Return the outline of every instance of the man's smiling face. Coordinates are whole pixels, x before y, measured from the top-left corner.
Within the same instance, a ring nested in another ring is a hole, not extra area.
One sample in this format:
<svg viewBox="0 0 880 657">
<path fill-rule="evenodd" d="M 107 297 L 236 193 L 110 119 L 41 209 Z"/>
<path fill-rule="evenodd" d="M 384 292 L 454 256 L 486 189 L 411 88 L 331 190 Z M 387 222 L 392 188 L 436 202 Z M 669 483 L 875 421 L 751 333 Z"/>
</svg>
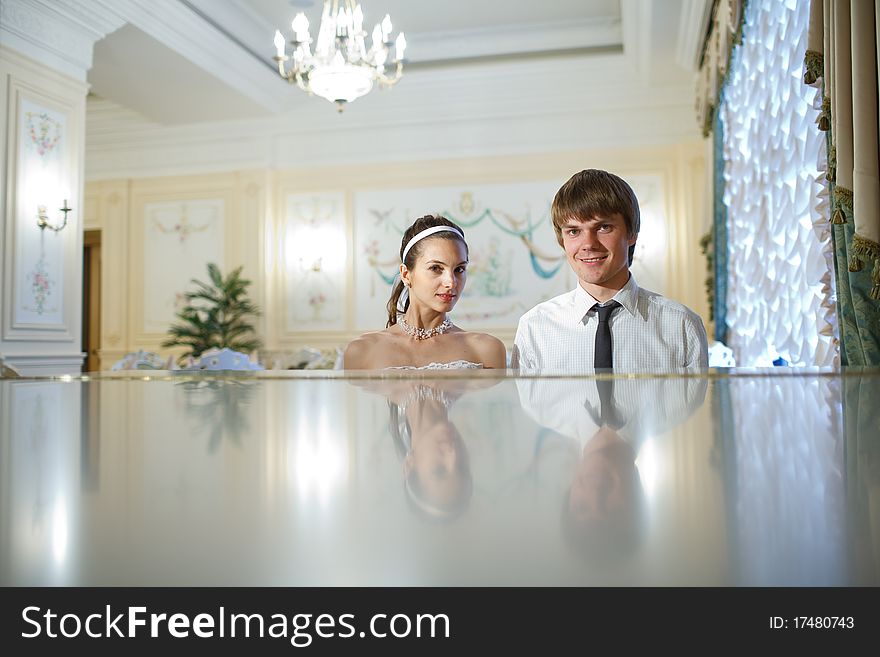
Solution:
<svg viewBox="0 0 880 657">
<path fill-rule="evenodd" d="M 629 247 L 636 243 L 637 235 L 630 235 L 623 216 L 616 213 L 609 216 L 596 216 L 585 221 L 574 218 L 569 219 L 561 228 L 562 243 L 568 262 L 584 289 L 599 301 L 608 300 L 625 285 L 629 277 Z"/>
</svg>

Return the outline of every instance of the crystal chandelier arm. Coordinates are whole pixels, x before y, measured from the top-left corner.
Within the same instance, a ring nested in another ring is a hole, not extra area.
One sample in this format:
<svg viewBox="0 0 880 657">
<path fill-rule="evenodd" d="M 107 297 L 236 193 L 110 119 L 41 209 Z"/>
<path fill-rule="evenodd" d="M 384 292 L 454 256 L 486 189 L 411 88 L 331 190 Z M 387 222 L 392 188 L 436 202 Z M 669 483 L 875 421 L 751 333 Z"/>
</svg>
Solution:
<svg viewBox="0 0 880 657">
<path fill-rule="evenodd" d="M 285 56 L 280 56 L 280 57 L 276 55 L 273 59 L 277 62 L 279 74 L 284 78 L 289 80 L 289 76 L 285 69 L 285 62 L 289 60 L 289 58 Z"/>
<path fill-rule="evenodd" d="M 291 83 L 295 82 L 298 87 L 302 90 L 312 95 L 312 91 L 308 84 L 308 81 L 301 71 L 296 71 L 295 73 L 291 72 L 291 77 L 287 78 Z"/>
<path fill-rule="evenodd" d="M 386 87 L 393 86 L 402 77 L 403 61 L 398 59 L 396 62 L 396 68 L 393 74 L 389 75 L 385 72 L 384 68 L 379 72 L 377 74 L 377 79 L 380 84 Z"/>
<path fill-rule="evenodd" d="M 276 29 L 274 40 L 274 44 L 276 48 L 276 55 L 272 58 L 278 63 L 278 71 L 281 76 L 291 82 L 290 74 L 285 69 L 285 62 L 289 61 L 290 58 L 285 55 L 285 41 L 283 35 Z"/>
</svg>

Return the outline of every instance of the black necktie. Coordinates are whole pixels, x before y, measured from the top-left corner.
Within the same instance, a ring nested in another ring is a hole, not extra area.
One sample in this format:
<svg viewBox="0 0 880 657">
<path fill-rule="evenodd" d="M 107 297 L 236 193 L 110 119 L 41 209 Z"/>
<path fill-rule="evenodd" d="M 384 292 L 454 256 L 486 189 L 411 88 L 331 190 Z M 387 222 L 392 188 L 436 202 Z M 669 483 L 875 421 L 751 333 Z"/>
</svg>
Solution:
<svg viewBox="0 0 880 657">
<path fill-rule="evenodd" d="M 603 306 L 596 306 L 598 318 L 598 324 L 595 339 L 594 366 L 595 370 L 604 369 L 612 369 L 613 363 L 611 335 L 609 321 L 612 314 L 617 308 L 621 307 L 620 302 L 613 301 Z"/>
<path fill-rule="evenodd" d="M 607 426 L 615 430 L 620 429 L 625 423 L 617 409 L 614 402 L 613 389 L 614 381 L 609 379 L 597 379 L 596 383 L 598 394 L 598 404 L 599 408 L 597 412 L 589 397 L 585 401 L 584 406 L 595 424 L 599 427 Z"/>
</svg>

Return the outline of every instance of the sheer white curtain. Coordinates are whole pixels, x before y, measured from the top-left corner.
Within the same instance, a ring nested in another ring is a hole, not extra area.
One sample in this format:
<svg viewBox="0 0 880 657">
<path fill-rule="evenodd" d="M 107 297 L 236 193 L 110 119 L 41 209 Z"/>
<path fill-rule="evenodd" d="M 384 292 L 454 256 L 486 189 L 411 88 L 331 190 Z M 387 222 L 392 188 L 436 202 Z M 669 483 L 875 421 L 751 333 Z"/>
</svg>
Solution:
<svg viewBox="0 0 880 657">
<path fill-rule="evenodd" d="M 727 323 L 729 327 L 728 341 L 740 366 L 765 366 L 780 357 L 792 365 L 830 365 L 836 363 L 836 318 L 832 293 L 833 259 L 828 211 L 824 136 L 815 128 L 821 104 L 818 89 L 803 84 L 803 66 L 809 16 L 809 2 L 762 0 L 747 3 L 742 45 L 734 51 L 720 109 L 724 128 L 724 202 L 728 209 L 729 250 Z"/>
</svg>

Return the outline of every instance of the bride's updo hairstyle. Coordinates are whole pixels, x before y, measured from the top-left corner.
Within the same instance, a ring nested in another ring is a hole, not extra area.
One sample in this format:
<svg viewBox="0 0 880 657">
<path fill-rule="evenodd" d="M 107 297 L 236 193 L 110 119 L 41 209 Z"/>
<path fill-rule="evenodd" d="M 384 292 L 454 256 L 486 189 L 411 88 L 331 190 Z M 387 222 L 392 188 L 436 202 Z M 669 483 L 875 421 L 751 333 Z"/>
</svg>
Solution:
<svg viewBox="0 0 880 657">
<path fill-rule="evenodd" d="M 460 240 L 467 253 L 467 244 L 464 239 L 464 234 L 462 229 L 447 218 L 437 215 L 427 215 L 418 219 L 404 232 L 399 253 L 402 262 L 409 270 L 413 269 L 423 250 L 426 239 L 435 238 L 454 240 Z M 406 294 L 401 305 L 400 301 L 406 286 L 399 277 L 393 287 L 391 295 L 387 305 L 388 317 L 386 328 L 396 324 L 398 315 L 406 312 L 409 306 L 409 298 Z M 449 229 L 441 229 L 419 237 L 421 232 L 444 226 Z"/>
</svg>

